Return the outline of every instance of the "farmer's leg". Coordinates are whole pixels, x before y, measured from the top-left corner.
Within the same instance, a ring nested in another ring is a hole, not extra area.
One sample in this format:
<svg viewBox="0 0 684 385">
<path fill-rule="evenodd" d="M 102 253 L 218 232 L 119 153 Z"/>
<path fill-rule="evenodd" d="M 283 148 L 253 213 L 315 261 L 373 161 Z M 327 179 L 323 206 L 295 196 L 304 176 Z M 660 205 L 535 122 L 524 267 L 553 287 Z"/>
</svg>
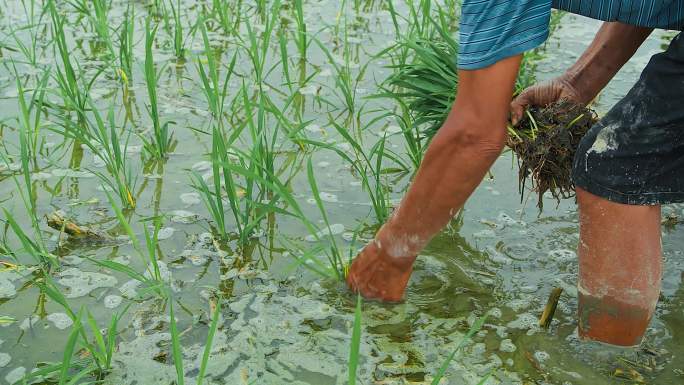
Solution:
<svg viewBox="0 0 684 385">
<path fill-rule="evenodd" d="M 619 345 L 632 345 L 638 343 L 652 315 L 659 293 L 661 269 L 660 220 L 660 205 L 684 201 L 684 88 L 676 85 L 684 83 L 684 39 L 680 33 L 671 43 L 667 51 L 653 56 L 637 82 L 627 95 L 610 110 L 602 120 L 593 127 L 582 140 L 576 154 L 573 170 L 573 179 L 578 189 L 578 200 L 580 207 L 580 224 L 579 330 L 582 337 Z"/>
<path fill-rule="evenodd" d="M 615 203 L 578 188 L 577 193 L 580 212 L 579 275 L 579 333 L 581 337 L 617 345 L 629 346 L 638 344 L 652 316 L 659 296 L 661 275 L 660 206 L 640 206 Z"/>
</svg>

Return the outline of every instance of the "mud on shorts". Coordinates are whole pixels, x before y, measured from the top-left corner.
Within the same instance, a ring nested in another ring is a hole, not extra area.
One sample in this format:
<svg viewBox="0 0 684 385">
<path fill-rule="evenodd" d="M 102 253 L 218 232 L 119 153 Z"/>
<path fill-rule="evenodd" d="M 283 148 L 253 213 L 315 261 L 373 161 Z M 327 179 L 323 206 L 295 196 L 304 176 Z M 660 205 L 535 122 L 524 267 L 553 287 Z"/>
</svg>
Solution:
<svg viewBox="0 0 684 385">
<path fill-rule="evenodd" d="M 582 140 L 575 156 L 573 168 L 573 180 L 576 186 L 593 194 L 618 203 L 637 205 L 651 205 L 684 202 L 684 38 L 680 32 L 673 40 L 667 50 L 652 57 L 637 82 L 624 98 L 613 107 L 597 124 L 593 126 Z"/>
</svg>

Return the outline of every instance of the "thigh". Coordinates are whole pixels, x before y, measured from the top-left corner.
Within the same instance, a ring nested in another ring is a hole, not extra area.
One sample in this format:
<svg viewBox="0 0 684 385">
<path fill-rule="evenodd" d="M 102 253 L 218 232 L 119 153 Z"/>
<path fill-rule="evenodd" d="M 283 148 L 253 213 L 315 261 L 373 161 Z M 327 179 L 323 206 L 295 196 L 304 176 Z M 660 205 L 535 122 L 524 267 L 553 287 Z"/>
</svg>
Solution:
<svg viewBox="0 0 684 385">
<path fill-rule="evenodd" d="M 611 109 L 605 117 L 594 126 L 582 140 L 575 157 L 573 172 L 573 180 L 577 186 L 591 193 L 614 202 L 639 205 L 660 204 L 684 201 L 684 38 L 679 34 L 671 43 L 667 51 L 653 56 L 637 82 L 627 95 Z"/>
</svg>

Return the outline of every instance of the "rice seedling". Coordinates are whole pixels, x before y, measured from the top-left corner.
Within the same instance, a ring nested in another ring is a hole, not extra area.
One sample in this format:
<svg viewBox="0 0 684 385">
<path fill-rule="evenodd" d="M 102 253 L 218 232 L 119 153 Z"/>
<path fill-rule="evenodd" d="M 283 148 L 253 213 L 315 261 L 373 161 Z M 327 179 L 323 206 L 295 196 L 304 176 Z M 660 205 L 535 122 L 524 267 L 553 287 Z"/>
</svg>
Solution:
<svg viewBox="0 0 684 385">
<path fill-rule="evenodd" d="M 78 313 L 74 312 L 54 284 L 40 283 L 41 289 L 46 292 L 48 296 L 63 306 L 73 323 L 62 354 L 62 361 L 54 364 L 48 364 L 33 370 L 22 378 L 23 383 L 36 383 L 36 381 L 44 381 L 54 378 L 55 382 L 61 384 L 76 384 L 87 378 L 96 381 L 103 381 L 110 370 L 115 349 L 119 322 L 130 306 L 129 304 L 121 311 L 112 315 L 105 334 L 99 326 L 91 313 L 85 307 L 81 307 Z M 80 345 L 82 352 L 78 352 Z"/>
<path fill-rule="evenodd" d="M 441 380 L 448 369 L 449 365 L 456 355 L 461 349 L 472 337 L 476 333 L 481 329 L 485 322 L 487 318 L 488 314 L 485 315 L 476 320 L 467 332 L 453 351 L 449 355 L 445 360 L 440 367 L 438 371 L 433 378 L 431 385 L 439 385 Z M 480 383 L 483 383 L 490 376 L 488 376 Z"/>
<path fill-rule="evenodd" d="M 361 335 L 362 300 L 360 295 L 357 295 L 357 298 L 355 310 L 353 327 L 348 365 L 348 373 L 349 377 L 348 382 L 349 385 L 355 385 L 356 383 L 357 370 L 359 358 L 360 343 Z"/>
<path fill-rule="evenodd" d="M 209 330 L 206 340 L 199 371 L 197 378 L 197 385 L 202 385 L 208 363 L 214 337 L 218 326 L 218 322 L 220 317 L 221 311 L 221 302 L 219 299 L 216 303 L 212 317 L 212 321 Z"/>
<path fill-rule="evenodd" d="M 118 30 L 119 44 L 119 74 L 126 89 L 128 88 L 129 83 L 133 81 L 134 44 L 135 26 L 135 8 L 129 5 L 124 14 L 123 20 Z"/>
<path fill-rule="evenodd" d="M 46 94 L 46 85 L 49 79 L 50 71 L 44 71 L 41 77 L 37 79 L 36 84 L 29 101 L 26 100 L 26 92 L 16 68 L 13 64 L 13 68 L 16 79 L 17 93 L 20 108 L 19 123 L 25 139 L 27 148 L 27 157 L 32 161 L 34 169 L 38 169 L 38 163 L 37 158 L 39 154 L 41 139 L 40 135 L 43 124 L 41 109 L 43 108 Z"/>
<path fill-rule="evenodd" d="M 34 10 L 32 9 L 29 10 L 25 8 L 25 12 L 27 16 L 27 19 L 31 20 L 30 24 L 10 31 L 10 34 L 14 41 L 15 45 L 11 50 L 21 52 L 25 59 L 26 59 L 24 63 L 28 64 L 35 68 L 38 64 L 38 60 L 39 54 L 38 50 L 39 46 L 39 39 L 37 30 L 37 26 L 34 21 L 35 15 L 33 14 Z M 18 34 L 28 33 L 29 37 L 29 40 L 26 44 Z"/>
<path fill-rule="evenodd" d="M 71 126 L 67 124 L 63 129 L 54 128 L 52 129 L 67 138 L 71 138 L 88 147 L 93 154 L 104 163 L 108 175 L 95 170 L 91 170 L 107 187 L 116 193 L 122 205 L 126 208 L 135 208 L 136 200 L 133 194 L 136 183 L 136 177 L 131 167 L 130 162 L 126 154 L 130 137 L 128 133 L 125 138 L 120 136 L 114 114 L 114 107 L 110 105 L 105 118 L 101 115 L 97 107 L 92 100 L 88 99 L 91 119 L 86 116 L 86 127 Z"/>
<path fill-rule="evenodd" d="M 31 224 L 33 235 L 26 234 L 13 215 L 4 207 L 2 208 L 6 221 L 20 242 L 24 252 L 33 258 L 36 263 L 44 266 L 57 265 L 56 257 L 49 252 L 41 234 L 36 203 L 37 197 L 37 192 L 31 176 L 33 170 L 29 163 L 31 158 L 35 158 L 36 151 L 33 149 L 38 137 L 36 131 L 40 126 L 40 112 L 35 112 L 35 119 L 31 117 L 33 106 L 37 106 L 39 102 L 34 103 L 35 99 L 42 100 L 42 91 L 35 92 L 30 108 L 26 102 L 23 87 L 17 77 L 17 85 L 19 92 L 19 101 L 21 113 L 19 124 L 19 156 L 21 167 L 21 177 L 13 176 L 12 178 L 17 188 L 17 194 L 20 198 Z M 4 153 L 0 152 L 0 158 L 9 166 L 10 160 Z"/>
<path fill-rule="evenodd" d="M 75 68 L 70 58 L 71 54 L 67 41 L 65 33 L 65 18 L 58 12 L 54 0 L 49 0 L 47 5 L 52 21 L 52 30 L 53 40 L 56 46 L 56 56 L 60 58 L 62 66 L 57 66 L 55 76 L 64 104 L 61 108 L 62 111 L 74 111 L 77 115 L 79 124 L 84 124 L 85 120 L 85 112 L 87 105 L 87 91 L 98 76 L 96 75 L 87 83 L 85 90 L 81 88 L 80 81 Z"/>
<path fill-rule="evenodd" d="M 219 79 L 219 67 L 214 55 L 207 33 L 204 21 L 199 21 L 199 26 L 203 41 L 207 65 L 207 69 L 199 58 L 197 61 L 198 72 L 200 76 L 202 89 L 212 115 L 213 121 L 212 123 L 217 125 L 219 129 L 223 129 L 223 117 L 229 82 L 234 73 L 234 69 L 237 61 L 237 52 L 234 56 L 225 74 L 222 83 Z"/>
<path fill-rule="evenodd" d="M 176 383 L 179 385 L 184 385 L 184 379 L 183 360 L 180 345 L 180 339 L 175 317 L 173 303 L 173 299 L 169 302 L 170 322 L 170 331 L 172 342 L 172 348 L 173 360 L 177 375 L 177 379 Z"/>
<path fill-rule="evenodd" d="M 343 63 L 339 63 L 329 48 L 322 43 L 318 38 L 312 37 L 321 50 L 326 56 L 330 65 L 332 66 L 335 78 L 335 88 L 338 98 L 342 100 L 344 107 L 343 111 L 348 113 L 348 122 L 353 122 L 356 112 L 361 110 L 356 104 L 357 86 L 363 77 L 371 61 L 368 61 L 360 68 L 355 77 L 352 73 L 352 65 L 350 47 L 347 41 L 348 36 L 345 29 L 344 38 L 345 42 L 342 57 Z M 335 104 L 329 101 L 325 101 L 333 107 Z"/>
<path fill-rule="evenodd" d="M 394 157 L 391 151 L 385 147 L 386 139 L 385 135 L 378 140 L 369 151 L 364 150 L 363 145 L 360 140 L 355 139 L 348 131 L 347 129 L 331 118 L 330 122 L 337 132 L 351 148 L 353 152 L 353 158 L 349 154 L 334 143 L 329 143 L 308 139 L 305 142 L 320 148 L 331 150 L 338 154 L 351 168 L 361 180 L 362 186 L 368 195 L 377 223 L 383 223 L 388 219 L 391 208 L 389 201 L 389 192 L 383 181 L 383 162 L 386 157 L 391 156 L 397 161 L 399 157 Z"/>
<path fill-rule="evenodd" d="M 402 42 L 399 48 L 405 49 L 412 53 L 415 57 L 412 62 L 400 61 L 391 67 L 396 69 L 395 73 L 388 78 L 387 84 L 398 89 L 384 94 L 403 104 L 405 99 L 408 104 L 414 126 L 423 128 L 424 135 L 431 136 L 443 123 L 454 101 L 458 84 L 456 63 L 454 59 L 458 52 L 458 44 L 440 24 L 431 21 L 430 24 L 434 26 L 435 33 L 423 38 L 411 38 Z M 425 34 L 424 30 L 418 34 Z M 407 54 L 403 52 L 402 57 Z"/>
<path fill-rule="evenodd" d="M 165 29 L 169 34 L 172 37 L 174 53 L 179 62 L 182 62 L 185 56 L 185 40 L 183 25 L 181 19 L 181 11 L 182 9 L 180 0 L 176 0 L 176 4 L 174 6 L 174 0 L 169 0 L 168 5 L 169 3 L 170 13 L 166 11 L 167 7 L 164 7 L 164 23 Z"/>
<path fill-rule="evenodd" d="M 309 44 L 308 42 L 306 21 L 304 19 L 303 0 L 294 0 L 294 10 L 293 8 L 296 24 L 296 29 L 294 32 L 294 38 L 295 44 L 298 50 L 300 60 L 306 60 L 307 56 L 307 49 Z"/>
<path fill-rule="evenodd" d="M 149 155 L 157 159 L 162 159 L 166 158 L 171 149 L 173 136 L 169 129 L 170 121 L 162 123 L 158 108 L 157 87 L 158 74 L 154 62 L 153 51 L 152 49 L 157 30 L 157 27 L 152 28 L 148 17 L 145 26 L 145 55 L 144 72 L 149 100 L 148 110 L 153 124 L 153 131 L 151 137 L 140 136 L 144 144 L 144 148 Z"/>
<path fill-rule="evenodd" d="M 543 210 L 543 195 L 548 191 L 559 203 L 561 199 L 573 197 L 576 192 L 571 177 L 573 161 L 576 150 L 582 138 L 597 120 L 596 113 L 586 108 L 567 101 L 562 101 L 543 108 L 533 108 L 527 111 L 523 118 L 516 127 L 509 127 L 509 137 L 506 145 L 517 155 L 519 170 L 519 190 L 523 201 L 526 181 L 530 178 L 532 186 L 532 190 L 538 194 L 537 208 Z"/>
<path fill-rule="evenodd" d="M 94 9 L 94 15 L 90 15 L 90 18 L 95 29 L 102 43 L 106 46 L 108 53 L 113 58 L 115 54 L 109 29 L 109 14 L 112 2 L 111 0 L 92 0 L 92 4 Z"/>
<path fill-rule="evenodd" d="M 153 224 L 153 229 L 151 233 L 146 225 L 143 227 L 145 245 L 144 249 L 141 242 L 121 209 L 116 203 L 110 193 L 105 190 L 109 202 L 114 212 L 119 224 L 131 241 L 133 248 L 144 265 L 146 265 L 146 270 L 144 274 L 138 272 L 129 266 L 116 262 L 107 260 L 105 261 L 89 259 L 94 263 L 103 267 L 126 274 L 129 277 L 143 284 L 143 288 L 138 291 L 138 297 L 144 297 L 149 293 L 157 297 L 165 298 L 168 294 L 168 290 L 159 266 L 157 253 L 158 247 L 158 236 L 161 225 L 161 219 L 158 217 L 150 218 Z"/>
<path fill-rule="evenodd" d="M 242 0 L 238 0 L 234 2 L 230 3 L 226 0 L 212 0 L 212 7 L 211 11 L 213 18 L 217 20 L 218 23 L 226 35 L 236 35 L 240 27 L 241 15 L 243 14 L 242 10 L 243 2 Z"/>
</svg>

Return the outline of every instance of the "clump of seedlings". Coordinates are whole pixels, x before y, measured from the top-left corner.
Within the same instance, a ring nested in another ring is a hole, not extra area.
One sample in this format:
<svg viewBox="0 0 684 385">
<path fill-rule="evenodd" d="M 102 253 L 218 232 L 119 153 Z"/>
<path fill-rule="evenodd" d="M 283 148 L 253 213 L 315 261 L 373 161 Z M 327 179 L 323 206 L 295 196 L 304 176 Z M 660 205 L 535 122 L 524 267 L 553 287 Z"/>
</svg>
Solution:
<svg viewBox="0 0 684 385">
<path fill-rule="evenodd" d="M 543 195 L 548 191 L 559 203 L 562 198 L 573 198 L 575 191 L 571 176 L 574 156 L 581 139 L 597 119 L 596 113 L 590 109 L 567 100 L 563 100 L 541 108 L 530 108 L 515 128 L 510 127 L 507 144 L 517 156 L 519 169 L 519 189 L 522 201 L 528 177 L 530 179 L 532 191 L 538 194 L 538 206 L 541 211 L 543 207 Z"/>
</svg>

